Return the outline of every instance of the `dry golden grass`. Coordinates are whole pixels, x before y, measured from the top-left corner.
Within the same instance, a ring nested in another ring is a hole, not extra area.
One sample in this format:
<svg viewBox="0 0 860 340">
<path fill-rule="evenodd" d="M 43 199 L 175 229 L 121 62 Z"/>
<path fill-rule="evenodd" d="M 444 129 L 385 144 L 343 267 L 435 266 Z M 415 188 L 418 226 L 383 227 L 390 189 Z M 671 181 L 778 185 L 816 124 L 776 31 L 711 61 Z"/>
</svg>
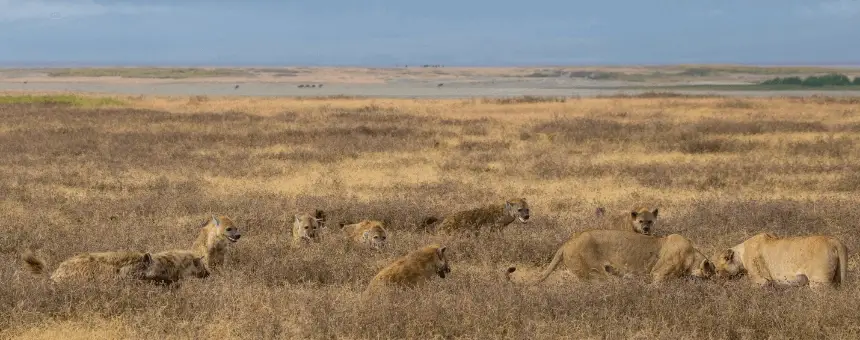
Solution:
<svg viewBox="0 0 860 340">
<path fill-rule="evenodd" d="M 521 103 L 486 100 L 407 100 L 328 98 L 315 99 L 116 96 L 112 98 L 59 102 L 10 100 L 0 106 L 0 272 L 0 338 L 41 339 L 327 338 L 352 339 L 383 338 L 663 338 L 667 339 L 856 338 L 860 288 L 856 281 L 860 192 L 859 98 L 749 99 L 667 97 L 576 99 Z M 643 282 L 576 283 L 559 274 L 538 288 L 504 283 L 501 269 L 514 264 L 527 274 L 546 264 L 560 244 L 573 232 L 592 228 L 595 206 L 618 212 L 639 204 L 660 207 L 661 233 L 681 233 L 708 255 L 764 230 L 782 235 L 828 234 L 840 238 L 849 247 L 849 280 L 841 289 L 818 293 L 804 289 L 778 291 L 749 288 L 746 282 L 671 282 L 658 289 Z M 225 268 L 204 280 L 191 279 L 172 289 L 138 284 L 116 286 L 56 287 L 24 270 L 17 256 L 30 248 L 47 257 L 52 265 L 79 252 L 122 249 L 151 251 L 190 247 L 200 222 L 212 213 L 227 214 L 240 224 L 244 237 L 229 250 Z M 425 234 L 416 228 L 423 216 L 444 214 L 509 197 L 527 197 L 533 213 L 529 226 L 513 224 L 503 232 L 465 239 L 445 238 Z M 432 241 L 448 245 L 452 274 L 413 291 L 397 291 L 365 301 L 360 294 L 372 276 L 393 259 Z M 380 252 L 360 248 L 330 234 L 320 244 L 298 249 L 289 245 L 291 214 L 325 209 L 332 223 L 369 218 L 388 222 L 392 247 Z"/>
</svg>

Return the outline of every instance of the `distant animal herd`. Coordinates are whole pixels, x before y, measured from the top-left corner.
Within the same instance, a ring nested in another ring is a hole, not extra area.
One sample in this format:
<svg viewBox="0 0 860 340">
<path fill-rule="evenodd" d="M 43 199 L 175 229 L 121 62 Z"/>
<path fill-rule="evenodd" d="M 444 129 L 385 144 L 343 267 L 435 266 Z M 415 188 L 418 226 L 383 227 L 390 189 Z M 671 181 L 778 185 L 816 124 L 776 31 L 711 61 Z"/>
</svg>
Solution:
<svg viewBox="0 0 860 340">
<path fill-rule="evenodd" d="M 580 280 L 644 277 L 656 284 L 672 278 L 713 279 L 735 279 L 745 275 L 755 286 L 837 286 L 846 280 L 847 249 L 841 241 L 831 236 L 807 236 L 779 237 L 771 233 L 760 233 L 708 258 L 695 248 L 690 240 L 678 234 L 657 237 L 659 209 L 639 208 L 607 216 L 604 208 L 597 208 L 595 228 L 575 233 L 560 246 L 549 264 L 531 284 L 537 284 L 545 280 L 560 266 L 565 266 Z M 229 216 L 212 216 L 201 224 L 198 236 L 189 249 L 178 249 L 155 252 L 116 251 L 83 253 L 61 261 L 49 276 L 54 283 L 76 280 L 139 280 L 169 285 L 188 277 L 205 278 L 223 265 L 229 246 L 242 238 L 238 227 Z M 442 218 L 426 217 L 419 223 L 431 233 L 472 237 L 484 232 L 498 232 L 512 223 L 529 224 L 531 219 L 530 208 L 524 197 L 453 213 Z M 438 244 L 428 244 L 393 260 L 370 279 L 366 292 L 389 286 L 413 287 L 430 281 L 437 276 L 443 279 L 452 272 L 447 255 L 448 247 Z M 386 223 L 376 220 L 366 219 L 355 223 L 340 222 L 339 233 L 344 241 L 377 250 L 385 248 L 389 241 Z M 319 241 L 323 230 L 327 230 L 325 211 L 317 209 L 312 213 L 301 213 L 293 216 L 292 245 L 300 248 Z M 47 262 L 29 250 L 21 256 L 26 268 L 37 275 L 49 273 Z M 507 281 L 513 282 L 511 275 L 517 268 L 509 266 L 503 274 Z"/>
</svg>

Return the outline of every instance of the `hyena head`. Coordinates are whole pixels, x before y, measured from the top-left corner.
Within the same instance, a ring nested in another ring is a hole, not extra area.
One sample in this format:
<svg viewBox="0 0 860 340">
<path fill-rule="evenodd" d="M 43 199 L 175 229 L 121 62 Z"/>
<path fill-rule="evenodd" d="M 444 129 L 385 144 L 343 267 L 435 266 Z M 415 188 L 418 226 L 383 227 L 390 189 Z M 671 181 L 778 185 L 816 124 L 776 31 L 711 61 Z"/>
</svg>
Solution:
<svg viewBox="0 0 860 340">
<path fill-rule="evenodd" d="M 208 224 L 212 226 L 212 231 L 216 236 L 217 239 L 225 239 L 232 243 L 237 242 L 241 238 L 241 234 L 238 228 L 233 221 L 229 217 L 225 216 L 217 216 L 213 215 L 211 220 Z"/>
</svg>

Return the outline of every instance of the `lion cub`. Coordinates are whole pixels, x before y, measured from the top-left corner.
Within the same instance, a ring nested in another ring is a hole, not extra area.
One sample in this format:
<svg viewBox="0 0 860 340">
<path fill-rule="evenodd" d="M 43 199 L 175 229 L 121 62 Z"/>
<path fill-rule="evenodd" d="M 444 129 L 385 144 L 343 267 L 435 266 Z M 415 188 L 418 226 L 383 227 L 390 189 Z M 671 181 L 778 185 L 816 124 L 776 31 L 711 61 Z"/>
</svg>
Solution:
<svg viewBox="0 0 860 340">
<path fill-rule="evenodd" d="M 489 227 L 493 230 L 500 230 L 515 221 L 525 224 L 530 220 L 530 211 L 529 206 L 525 198 L 506 200 L 504 204 L 495 204 L 454 213 L 445 217 L 438 226 L 437 230 L 445 232 L 470 231 L 477 231 L 485 227 Z M 435 218 L 425 219 L 425 225 L 438 220 Z"/>
<path fill-rule="evenodd" d="M 295 214 L 292 229 L 292 239 L 294 245 L 299 245 L 311 242 L 318 242 L 322 227 L 325 225 L 325 213 L 321 210 L 316 210 L 314 216 L 305 213 L 296 215 Z"/>
<path fill-rule="evenodd" d="M 646 208 L 640 208 L 627 212 L 617 214 L 604 222 L 606 229 L 623 230 L 631 231 L 646 235 L 653 235 L 657 226 L 658 207 L 651 211 Z M 599 207 L 596 211 L 597 217 L 604 217 L 605 211 L 604 207 Z"/>
<path fill-rule="evenodd" d="M 341 226 L 342 232 L 352 239 L 354 242 L 367 245 L 374 249 L 380 249 L 387 244 L 388 235 L 383 222 L 375 220 L 364 220 L 360 222 L 352 224 L 342 224 Z"/>
<path fill-rule="evenodd" d="M 447 247 L 434 244 L 418 249 L 396 260 L 384 268 L 373 277 L 368 286 L 368 290 L 376 289 L 382 286 L 391 285 L 409 287 L 413 287 L 431 279 L 436 275 L 444 279 L 447 274 L 451 272 L 445 252 Z"/>
</svg>

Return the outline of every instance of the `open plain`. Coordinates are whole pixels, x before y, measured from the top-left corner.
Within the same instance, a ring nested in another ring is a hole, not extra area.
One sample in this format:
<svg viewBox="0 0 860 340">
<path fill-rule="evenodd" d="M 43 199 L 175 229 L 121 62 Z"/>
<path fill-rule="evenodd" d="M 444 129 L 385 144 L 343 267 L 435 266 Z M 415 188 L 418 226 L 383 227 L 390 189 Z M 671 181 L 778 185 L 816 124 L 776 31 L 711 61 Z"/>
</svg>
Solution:
<svg viewBox="0 0 860 340">
<path fill-rule="evenodd" d="M 673 339 L 858 338 L 858 261 L 860 208 L 860 98 L 843 96 L 761 97 L 698 96 L 666 92 L 594 98 L 518 96 L 504 98 L 420 99 L 331 96 L 286 97 L 128 94 L 21 94 L 29 89 L 14 89 L 0 97 L 0 280 L 0 339 L 181 339 L 190 338 L 263 339 L 271 338 L 324 339 L 559 339 L 648 338 Z M 660 208 L 658 234 L 680 233 L 708 256 L 765 230 L 783 236 L 827 233 L 842 240 L 849 250 L 848 279 L 838 290 L 752 289 L 747 281 L 672 281 L 657 287 L 642 279 L 576 283 L 562 271 L 536 287 L 523 285 L 572 233 L 594 227 L 596 207 L 620 213 L 640 204 Z M 155 251 L 192 246 L 200 223 L 213 214 L 226 214 L 239 224 L 243 237 L 229 248 L 224 268 L 205 279 L 190 279 L 173 288 L 141 284 L 57 286 L 24 270 L 19 256 L 29 249 L 49 260 L 49 266 L 80 252 L 118 250 Z M 426 234 L 420 220 L 515 197 L 528 198 L 532 216 L 528 225 L 513 223 L 503 231 L 469 238 Z M 451 274 L 412 290 L 398 290 L 368 298 L 361 294 L 374 274 L 397 257 L 433 241 L 448 246 Z M 337 221 L 384 220 L 390 227 L 389 247 L 379 252 L 357 247 L 338 237 Z M 289 243 L 292 215 L 325 209 L 330 228 L 320 243 L 298 248 Z M 501 274 L 511 264 L 519 268 L 510 283 Z"/>
</svg>

